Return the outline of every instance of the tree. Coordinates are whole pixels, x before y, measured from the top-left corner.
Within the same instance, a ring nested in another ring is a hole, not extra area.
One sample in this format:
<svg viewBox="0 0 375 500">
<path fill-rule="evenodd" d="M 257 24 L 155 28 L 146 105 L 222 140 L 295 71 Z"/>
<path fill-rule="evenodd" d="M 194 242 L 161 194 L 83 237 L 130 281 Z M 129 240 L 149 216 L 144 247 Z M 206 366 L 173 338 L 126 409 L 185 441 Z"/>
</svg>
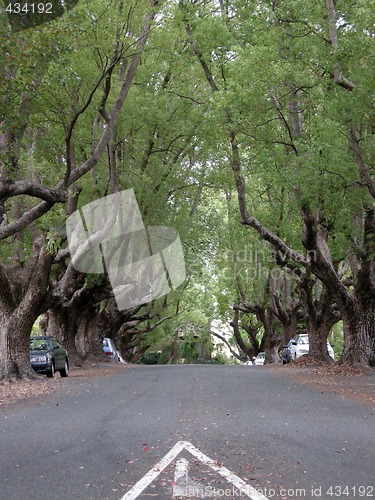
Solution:
<svg viewBox="0 0 375 500">
<path fill-rule="evenodd" d="M 221 46 L 221 55 L 210 46 L 210 39 L 202 37 L 208 11 L 203 8 L 193 17 L 191 3 L 182 3 L 188 41 L 211 91 L 214 105 L 222 113 L 214 115 L 228 138 L 227 159 L 232 169 L 237 191 L 242 224 L 255 229 L 262 239 L 268 242 L 282 255 L 285 262 L 292 262 L 320 279 L 339 310 L 344 323 L 345 341 L 343 361 L 353 364 L 374 365 L 374 301 L 373 260 L 374 224 L 373 185 L 370 167 L 373 116 L 367 113 L 371 106 L 368 98 L 373 80 L 371 69 L 373 54 L 367 23 L 364 14 L 346 10 L 336 13 L 332 2 L 328 1 L 326 12 L 318 6 L 307 13 L 303 4 L 264 4 L 249 16 L 249 6 L 236 6 L 236 16 L 224 16 L 224 21 L 216 31 L 216 46 Z M 278 192 L 281 183 L 286 193 L 292 228 L 278 227 L 276 220 L 257 208 L 254 190 L 247 187 L 255 175 L 261 180 L 261 188 Z M 350 264 L 351 275 L 346 277 L 342 270 L 347 258 Z M 338 25 L 343 27 L 341 51 L 338 39 Z M 369 47 L 368 55 L 364 56 L 363 47 Z M 217 27 L 220 21 L 207 21 Z"/>
<path fill-rule="evenodd" d="M 327 360 L 326 337 L 338 317 L 343 319 L 345 336 L 344 362 L 374 365 L 374 244 L 373 117 L 370 98 L 373 82 L 374 55 L 366 2 L 358 10 L 327 0 L 325 8 L 319 4 L 307 7 L 303 2 L 260 3 L 255 7 L 245 2 L 142 2 L 105 5 L 99 0 L 87 6 L 80 3 L 65 17 L 27 32 L 13 33 L 3 31 L 0 47 L 2 104 L 0 114 L 0 237 L 2 241 L 0 275 L 0 377 L 32 376 L 27 359 L 28 335 L 37 315 L 47 312 L 49 328 L 64 335 L 71 350 L 84 357 L 99 339 L 101 330 L 118 341 L 128 359 L 137 359 L 154 336 L 170 335 L 164 319 L 193 306 L 209 321 L 214 315 L 233 316 L 234 337 L 247 355 L 264 348 L 269 360 L 277 358 L 277 350 L 304 323 L 309 328 L 311 355 Z M 188 279 L 184 292 L 128 312 L 117 311 L 107 277 L 80 274 L 70 261 L 64 226 L 67 216 L 91 201 L 131 186 L 135 191 L 145 225 L 169 225 L 177 228 L 185 247 Z M 261 257 L 255 262 L 244 259 L 245 272 L 262 268 L 262 276 L 248 279 L 238 275 L 239 254 L 245 244 L 254 245 Z M 235 185 L 242 226 L 237 226 L 238 208 L 227 210 L 225 196 Z M 259 341 L 259 324 L 264 338 Z"/>
<path fill-rule="evenodd" d="M 49 156 L 49 160 L 60 166 L 56 174 L 48 177 L 45 183 L 41 182 L 42 172 L 37 172 L 26 180 L 20 176 L 21 168 L 29 159 L 27 155 L 29 148 L 26 139 L 33 139 L 34 131 L 28 129 L 32 112 L 34 88 L 40 89 L 43 78 L 34 66 L 31 70 L 29 89 L 14 99 L 21 112 L 18 118 L 14 108 L 2 112 L 0 141 L 3 146 L 0 197 L 3 208 L 5 200 L 11 207 L 12 214 L 0 228 L 0 238 L 4 240 L 14 235 L 23 236 L 27 227 L 31 236 L 31 250 L 29 254 L 23 253 L 24 260 L 10 267 L 4 264 L 0 266 L 1 293 L 0 298 L 0 378 L 34 377 L 28 358 L 28 338 L 35 319 L 48 308 L 49 279 L 56 252 L 53 246 L 46 244 L 46 233 L 37 222 L 41 217 L 51 211 L 56 203 L 68 202 L 68 209 L 75 194 L 74 187 L 85 175 L 96 167 L 105 153 L 115 132 L 121 112 L 135 76 L 140 59 L 145 47 L 151 24 L 156 12 L 157 0 L 152 0 L 150 4 L 138 6 L 145 19 L 139 29 L 139 35 L 133 45 L 136 51 L 127 53 L 128 45 L 119 41 L 120 32 L 115 33 L 115 40 L 112 58 L 102 62 L 101 71 L 97 72 L 96 80 L 88 92 L 79 93 L 71 108 L 65 108 L 64 136 L 59 135 L 60 142 L 57 154 Z M 87 157 L 84 150 L 78 157 L 75 141 L 80 142 L 77 124 L 82 117 L 92 112 L 91 107 L 104 119 L 106 125 L 100 127 L 99 137 L 94 139 Z M 15 55 L 20 50 L 17 44 L 6 43 L 8 65 L 5 69 L 7 90 L 11 91 L 18 82 L 17 75 L 23 75 L 22 59 L 18 68 Z M 127 64 L 121 78 L 111 88 L 113 69 L 121 61 Z M 96 92 L 104 82 L 102 100 L 95 101 Z M 29 196 L 38 201 L 34 206 L 28 199 L 23 203 L 23 196 Z M 21 46 L 27 44 L 20 33 L 19 38 Z M 55 176 L 55 187 L 49 186 Z M 71 265 L 67 265 L 67 272 L 71 273 Z M 47 30 L 53 28 L 46 28 L 46 40 L 49 40 Z M 70 40 L 72 50 L 75 41 Z M 133 28 L 138 29 L 136 21 Z M 73 79 L 67 75 L 67 81 Z"/>
<path fill-rule="evenodd" d="M 240 165 L 235 160 L 232 165 L 236 180 L 242 223 L 250 226 L 257 230 L 260 235 L 285 254 L 286 258 L 297 262 L 314 274 L 323 282 L 328 292 L 335 300 L 344 322 L 345 342 L 343 361 L 355 364 L 375 364 L 375 354 L 374 333 L 371 325 L 374 318 L 374 286 L 372 269 L 374 264 L 372 247 L 373 237 L 373 202 L 367 197 L 358 199 L 358 189 L 354 190 L 354 199 L 344 196 L 351 209 L 352 222 L 358 222 L 352 234 L 348 237 L 346 250 L 351 266 L 352 279 L 348 288 L 342 277 L 332 254 L 332 243 L 330 250 L 329 237 L 335 236 L 335 227 L 340 221 L 327 207 L 329 200 L 318 196 L 318 204 L 314 207 L 308 192 L 297 185 L 293 186 L 300 207 L 304 231 L 303 242 L 307 254 L 303 255 L 289 247 L 284 241 L 262 224 L 247 211 L 245 197 L 245 184 Z M 291 119 L 286 118 L 279 99 L 276 99 L 275 107 L 279 119 L 288 131 L 290 144 L 297 152 L 303 148 L 295 143 L 297 137 L 293 132 L 293 119 L 298 119 L 291 113 Z M 340 97 L 347 103 L 346 97 L 341 94 L 352 90 L 347 78 L 343 76 L 338 64 L 334 62 L 333 78 L 337 86 L 344 87 L 344 91 L 336 88 L 328 90 L 327 100 L 331 97 L 331 93 L 341 92 Z M 333 5 L 328 3 L 328 11 L 330 23 L 330 42 L 332 47 L 337 48 L 336 31 L 333 27 L 337 20 L 332 10 Z M 352 153 L 345 144 L 340 144 L 337 153 L 341 152 L 340 159 L 344 158 L 348 163 L 347 174 L 351 175 L 353 167 Z M 369 171 L 363 164 L 363 156 L 357 152 L 356 159 L 359 169 L 360 179 L 363 180 L 363 167 L 369 175 Z M 310 149 L 301 153 L 302 159 L 298 163 L 305 163 L 307 158 L 311 161 L 316 161 Z M 352 151 L 357 151 L 353 140 L 353 129 L 345 134 L 350 140 Z M 359 117 L 364 136 L 366 124 L 370 125 L 366 117 Z M 237 143 L 232 140 L 232 153 L 237 154 Z M 342 128 L 346 123 L 336 123 L 336 127 Z M 336 166 L 332 161 L 331 169 L 335 170 Z M 296 112 L 301 116 L 301 112 L 296 107 Z M 301 121 L 298 128 L 302 130 Z M 363 86 L 368 82 L 362 81 Z M 291 165 L 296 168 L 295 162 Z"/>
</svg>

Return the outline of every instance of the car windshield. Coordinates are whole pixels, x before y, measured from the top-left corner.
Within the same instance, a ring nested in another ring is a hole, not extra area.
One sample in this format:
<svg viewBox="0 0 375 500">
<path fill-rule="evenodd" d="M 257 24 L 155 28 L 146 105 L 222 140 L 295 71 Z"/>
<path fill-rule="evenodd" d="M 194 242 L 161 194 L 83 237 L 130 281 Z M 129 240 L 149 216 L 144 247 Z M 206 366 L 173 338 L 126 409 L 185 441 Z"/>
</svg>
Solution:
<svg viewBox="0 0 375 500">
<path fill-rule="evenodd" d="M 307 344 L 309 343 L 307 335 L 306 337 L 299 337 L 298 339 L 298 343 L 301 344 Z"/>
<path fill-rule="evenodd" d="M 48 345 L 45 339 L 31 339 L 30 342 L 30 350 L 44 350 L 48 349 Z"/>
<path fill-rule="evenodd" d="M 258 359 L 262 359 L 265 358 L 265 353 L 259 353 L 257 357 Z"/>
</svg>

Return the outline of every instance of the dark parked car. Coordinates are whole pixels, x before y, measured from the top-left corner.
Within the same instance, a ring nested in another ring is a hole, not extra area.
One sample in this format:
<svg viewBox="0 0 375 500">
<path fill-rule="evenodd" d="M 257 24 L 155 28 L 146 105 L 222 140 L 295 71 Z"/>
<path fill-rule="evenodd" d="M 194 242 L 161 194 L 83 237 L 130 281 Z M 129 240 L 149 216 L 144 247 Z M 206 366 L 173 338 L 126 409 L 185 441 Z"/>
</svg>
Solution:
<svg viewBox="0 0 375 500">
<path fill-rule="evenodd" d="M 291 339 L 288 343 L 288 344 L 283 347 L 282 356 L 281 355 L 282 363 L 285 364 L 286 364 L 292 361 L 292 346 L 295 341 L 295 339 Z"/>
<path fill-rule="evenodd" d="M 53 336 L 37 336 L 30 338 L 30 346 L 29 357 L 31 365 L 36 372 L 45 374 L 49 377 L 53 377 L 56 371 L 60 372 L 61 377 L 67 377 L 69 372 L 69 364 L 68 353 L 58 342 Z"/>
</svg>

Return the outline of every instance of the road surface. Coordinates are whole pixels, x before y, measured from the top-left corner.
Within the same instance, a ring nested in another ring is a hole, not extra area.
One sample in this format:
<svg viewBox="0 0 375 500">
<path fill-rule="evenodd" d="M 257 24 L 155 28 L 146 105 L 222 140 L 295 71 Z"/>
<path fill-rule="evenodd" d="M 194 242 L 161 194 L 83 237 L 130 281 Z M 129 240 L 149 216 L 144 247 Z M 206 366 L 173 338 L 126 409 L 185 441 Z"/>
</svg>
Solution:
<svg viewBox="0 0 375 500">
<path fill-rule="evenodd" d="M 283 372 L 250 366 L 179 365 L 175 366 L 144 366 L 126 367 L 108 376 L 88 379 L 55 379 L 50 382 L 59 386 L 56 393 L 9 404 L 0 409 L 0 498 L 6 500 L 35 499 L 120 500 L 178 443 L 190 443 L 197 455 L 185 448 L 161 470 L 147 487 L 137 486 L 129 498 L 168 500 L 172 498 L 253 498 L 249 492 L 255 490 L 268 499 L 293 499 L 374 498 L 375 457 L 374 453 L 375 419 L 373 409 L 353 400 L 292 381 Z M 248 496 L 236 488 L 231 480 L 235 477 L 249 485 Z M 208 457 L 217 468 L 224 468 L 232 474 L 228 479 L 201 458 Z"/>
</svg>

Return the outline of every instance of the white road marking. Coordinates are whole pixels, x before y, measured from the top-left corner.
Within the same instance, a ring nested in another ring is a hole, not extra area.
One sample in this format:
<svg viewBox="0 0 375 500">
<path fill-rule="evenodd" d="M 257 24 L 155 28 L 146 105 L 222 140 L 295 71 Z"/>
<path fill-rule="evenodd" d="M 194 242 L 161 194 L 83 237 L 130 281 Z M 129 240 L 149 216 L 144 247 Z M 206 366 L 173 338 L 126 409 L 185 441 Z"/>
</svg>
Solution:
<svg viewBox="0 0 375 500">
<path fill-rule="evenodd" d="M 173 487 L 173 497 L 184 498 L 186 497 L 191 498 L 203 498 L 207 495 L 204 494 L 205 489 L 205 485 L 191 480 L 188 473 L 189 471 L 189 463 L 187 459 L 183 458 L 177 460 L 175 468 L 174 482 Z M 212 497 L 212 494 L 208 495 Z"/>
<path fill-rule="evenodd" d="M 186 496 L 187 491 L 188 487 L 188 474 L 189 464 L 187 459 L 183 458 L 177 460 L 175 470 L 173 490 L 173 496 Z"/>
<path fill-rule="evenodd" d="M 219 465 L 191 444 L 191 443 L 184 441 L 178 441 L 172 448 L 158 463 L 123 496 L 120 500 L 135 500 L 157 477 L 184 449 L 189 452 L 201 462 L 208 466 L 223 477 L 240 491 L 242 495 L 246 496 L 252 500 L 269 500 L 262 493 L 246 483 L 240 478 L 226 468 Z M 185 459 L 177 462 L 175 477 L 176 479 L 176 475 L 187 482 L 188 467 Z"/>
</svg>

